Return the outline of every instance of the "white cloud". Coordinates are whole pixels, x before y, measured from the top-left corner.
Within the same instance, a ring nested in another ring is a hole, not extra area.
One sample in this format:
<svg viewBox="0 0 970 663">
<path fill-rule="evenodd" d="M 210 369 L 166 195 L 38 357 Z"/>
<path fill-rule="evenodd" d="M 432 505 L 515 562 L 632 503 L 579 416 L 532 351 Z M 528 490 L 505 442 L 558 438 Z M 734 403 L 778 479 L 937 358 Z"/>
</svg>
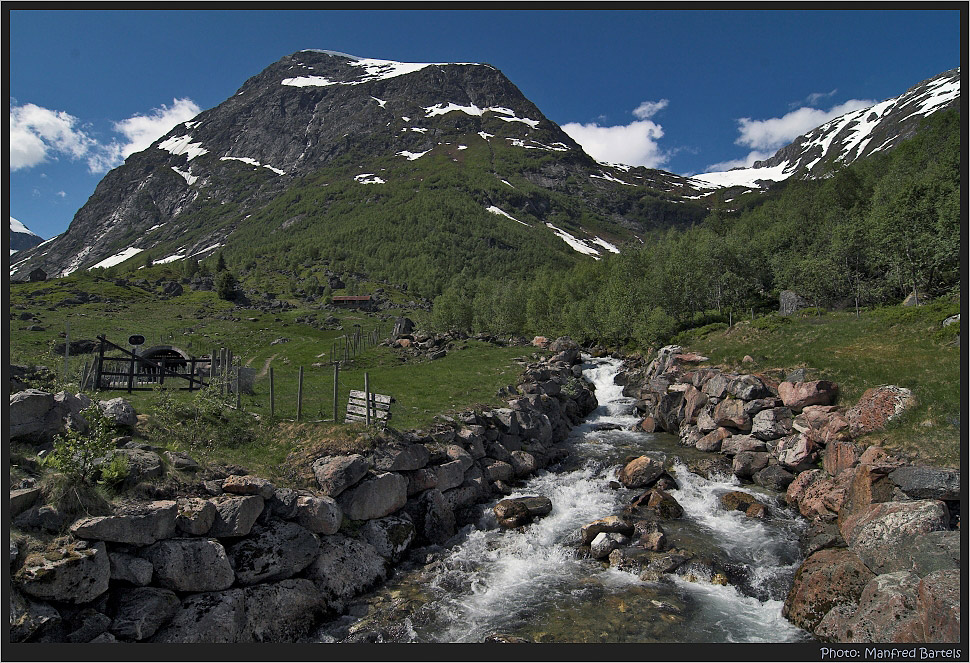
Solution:
<svg viewBox="0 0 970 663">
<path fill-rule="evenodd" d="M 657 142 L 664 134 L 662 126 L 648 119 L 669 104 L 668 100 L 662 99 L 658 101 L 644 101 L 632 112 L 638 119 L 626 125 L 602 126 L 595 122 L 586 124 L 572 122 L 561 125 L 562 130 L 579 143 L 590 156 L 600 161 L 644 166 L 654 168 L 661 166 L 669 160 L 671 153 L 661 150 Z"/>
<path fill-rule="evenodd" d="M 55 194 L 58 196 L 62 198 L 65 198 L 67 195 L 65 191 L 59 191 Z"/>
<path fill-rule="evenodd" d="M 202 111 L 190 98 L 174 99 L 171 108 L 163 104 L 146 115 L 135 115 L 114 124 L 114 130 L 125 136 L 128 142 L 120 147 L 120 152 L 122 159 L 133 153 L 144 150 L 156 140 L 167 133 L 178 124 L 190 120 Z"/>
<path fill-rule="evenodd" d="M 56 158 L 55 154 L 64 154 L 74 159 L 81 158 L 96 145 L 95 141 L 77 127 L 79 123 L 77 118 L 63 111 L 54 111 L 29 103 L 21 106 L 12 107 L 10 113 L 9 145 L 11 170 L 17 170 L 34 166 L 45 161 L 50 157 Z"/>
<path fill-rule="evenodd" d="M 764 120 L 753 120 L 749 118 L 740 118 L 738 122 L 740 135 L 734 143 L 760 150 L 775 150 L 789 143 L 799 136 L 835 118 L 847 113 L 874 105 L 875 101 L 851 99 L 826 111 L 807 107 L 798 108 L 779 118 L 771 118 Z"/>
<path fill-rule="evenodd" d="M 113 129 L 124 137 L 123 141 L 114 140 L 108 143 L 100 143 L 80 128 L 80 120 L 66 112 L 51 110 L 30 103 L 10 108 L 10 170 L 29 168 L 61 155 L 76 159 L 85 158 L 90 172 L 98 174 L 118 165 L 130 154 L 143 150 L 178 124 L 196 116 L 201 110 L 190 98 L 174 99 L 171 107 L 163 105 L 143 115 L 137 114 L 114 124 Z"/>
<path fill-rule="evenodd" d="M 650 101 L 643 101 L 633 112 L 634 116 L 640 119 L 648 119 L 661 110 L 665 108 L 669 104 L 669 100 L 665 99 L 654 102 Z"/>
</svg>

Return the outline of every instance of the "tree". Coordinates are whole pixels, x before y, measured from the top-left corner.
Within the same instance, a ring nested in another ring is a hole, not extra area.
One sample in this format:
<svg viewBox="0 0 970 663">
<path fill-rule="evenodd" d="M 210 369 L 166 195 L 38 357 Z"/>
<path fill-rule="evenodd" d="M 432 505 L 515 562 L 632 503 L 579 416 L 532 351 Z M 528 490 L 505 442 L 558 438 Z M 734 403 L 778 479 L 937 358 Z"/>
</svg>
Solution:
<svg viewBox="0 0 970 663">
<path fill-rule="evenodd" d="M 226 268 L 226 264 L 222 252 L 219 252 L 217 259 L 216 268 L 216 272 L 223 272 Z"/>
<path fill-rule="evenodd" d="M 230 300 L 234 299 L 236 292 L 236 280 L 230 271 L 224 271 L 219 274 L 216 283 L 216 291 L 219 298 L 226 300 Z"/>
</svg>

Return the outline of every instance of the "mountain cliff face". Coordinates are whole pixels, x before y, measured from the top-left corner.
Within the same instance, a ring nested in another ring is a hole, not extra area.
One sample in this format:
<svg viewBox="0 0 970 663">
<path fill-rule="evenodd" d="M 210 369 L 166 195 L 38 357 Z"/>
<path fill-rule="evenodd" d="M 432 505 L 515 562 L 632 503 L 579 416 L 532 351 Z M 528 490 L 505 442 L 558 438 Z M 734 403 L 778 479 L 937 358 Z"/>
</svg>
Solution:
<svg viewBox="0 0 970 663">
<path fill-rule="evenodd" d="M 39 265 L 52 274 L 66 275 L 78 269 L 112 265 L 143 253 L 157 262 L 206 257 L 219 248 L 231 253 L 244 236 L 246 250 L 271 235 L 313 242 L 331 232 L 333 240 L 354 241 L 348 222 L 356 217 L 358 232 L 374 226 L 367 238 L 379 252 L 382 242 L 401 243 L 405 236 L 379 232 L 391 220 L 408 228 L 413 239 L 438 230 L 454 236 L 459 251 L 485 252 L 518 253 L 533 245 L 527 262 L 559 263 L 598 257 L 652 227 L 696 221 L 706 213 L 702 205 L 682 200 L 677 191 L 693 193 L 685 178 L 661 171 L 598 164 L 495 68 L 485 64 L 419 64 L 363 59 L 327 51 L 302 51 L 281 59 L 244 83 L 230 99 L 182 124 L 105 176 L 64 234 L 12 266 L 12 278 Z M 401 209 L 404 200 L 417 207 L 409 213 Z M 482 241 L 466 243 L 469 231 Z"/>
<path fill-rule="evenodd" d="M 793 177 L 822 177 L 840 165 L 847 165 L 876 152 L 890 149 L 915 134 L 921 119 L 937 111 L 960 106 L 960 68 L 955 68 L 917 84 L 898 97 L 888 99 L 868 108 L 848 113 L 830 121 L 801 136 L 767 160 L 755 162 L 751 168 L 739 168 L 724 172 L 705 173 L 691 178 L 699 186 L 740 186 L 753 187 Z"/>
</svg>

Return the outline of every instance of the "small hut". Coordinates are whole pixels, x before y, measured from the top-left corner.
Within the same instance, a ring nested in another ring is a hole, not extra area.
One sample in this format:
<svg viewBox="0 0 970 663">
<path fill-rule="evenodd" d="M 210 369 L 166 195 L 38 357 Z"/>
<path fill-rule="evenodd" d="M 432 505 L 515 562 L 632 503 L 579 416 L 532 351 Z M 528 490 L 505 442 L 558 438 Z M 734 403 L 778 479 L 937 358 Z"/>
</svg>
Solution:
<svg viewBox="0 0 970 663">
<path fill-rule="evenodd" d="M 360 296 L 332 296 L 332 305 L 340 308 L 359 309 L 370 310 L 373 305 L 373 301 L 371 295 L 364 295 Z"/>
</svg>

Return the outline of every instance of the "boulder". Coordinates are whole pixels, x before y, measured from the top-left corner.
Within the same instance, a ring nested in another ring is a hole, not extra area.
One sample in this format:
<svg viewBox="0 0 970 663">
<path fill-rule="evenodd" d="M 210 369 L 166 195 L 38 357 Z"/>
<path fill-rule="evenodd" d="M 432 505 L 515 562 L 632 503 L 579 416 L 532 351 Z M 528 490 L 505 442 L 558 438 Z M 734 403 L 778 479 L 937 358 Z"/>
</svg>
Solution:
<svg viewBox="0 0 970 663">
<path fill-rule="evenodd" d="M 783 615 L 795 625 L 812 632 L 831 609 L 837 606 L 853 606 L 857 604 L 864 588 L 875 576 L 851 550 L 835 548 L 818 551 L 805 560 L 796 572 L 792 585 L 783 607 Z"/>
<path fill-rule="evenodd" d="M 223 591 L 208 592 L 191 595 L 184 599 L 172 619 L 150 638 L 150 642 L 167 643 L 226 643 L 253 642 L 253 633 L 248 627 L 245 592 L 242 588 Z"/>
<path fill-rule="evenodd" d="M 164 455 L 171 464 L 173 468 L 177 470 L 194 471 L 200 469 L 199 463 L 186 453 L 175 451 L 165 451 Z"/>
<path fill-rule="evenodd" d="M 774 396 L 771 391 L 761 379 L 753 375 L 741 375 L 731 381 L 726 388 L 727 393 L 735 398 L 746 401 L 753 401 L 759 399 L 766 399 Z"/>
<path fill-rule="evenodd" d="M 721 446 L 721 453 L 728 456 L 734 456 L 743 452 L 764 452 L 766 448 L 765 442 L 751 435 L 733 435 L 723 440 Z"/>
<path fill-rule="evenodd" d="M 180 498 L 177 502 L 177 514 L 175 520 L 176 528 L 185 534 L 195 536 L 203 536 L 208 534 L 217 517 L 217 510 L 214 504 L 208 500 L 200 498 Z"/>
<path fill-rule="evenodd" d="M 98 404 L 104 416 L 109 419 L 117 426 L 130 429 L 134 429 L 137 423 L 137 414 L 131 404 L 121 397 L 102 401 L 101 400 Z"/>
<path fill-rule="evenodd" d="M 355 520 L 366 520 L 384 517 L 402 508 L 407 500 L 407 481 L 402 475 L 391 472 L 385 472 L 364 480 L 351 489 L 343 492 L 338 501 L 346 517 Z"/>
<path fill-rule="evenodd" d="M 256 476 L 248 475 L 231 475 L 223 481 L 222 488 L 223 492 L 236 495 L 259 495 L 265 499 L 269 499 L 273 497 L 275 492 L 275 487 L 270 481 Z"/>
<path fill-rule="evenodd" d="M 717 427 L 716 429 L 708 433 L 702 437 L 696 442 L 695 447 L 701 451 L 715 452 L 720 451 L 724 440 L 732 435 L 730 431 L 723 427 Z"/>
<path fill-rule="evenodd" d="M 438 487 L 438 473 L 436 467 L 426 467 L 421 469 L 412 471 L 406 471 L 401 473 L 407 480 L 407 494 L 409 498 L 430 489 Z"/>
<path fill-rule="evenodd" d="M 125 507 L 121 514 L 113 516 L 104 516 L 84 518 L 75 522 L 70 529 L 77 538 L 91 539 L 142 546 L 153 544 L 158 540 L 169 538 L 175 534 L 178 508 L 176 501 L 158 501 L 145 504 Z"/>
<path fill-rule="evenodd" d="M 762 440 L 772 440 L 784 437 L 790 434 L 792 430 L 792 411 L 786 407 L 774 407 L 761 410 L 753 415 L 751 431 L 751 435 Z"/>
<path fill-rule="evenodd" d="M 210 500 L 216 509 L 215 519 L 207 535 L 218 538 L 246 536 L 263 510 L 265 505 L 264 499 L 260 495 L 244 496 L 231 496 L 221 495 Z"/>
<path fill-rule="evenodd" d="M 239 585 L 248 585 L 285 579 L 294 576 L 308 566 L 317 557 L 319 550 L 319 542 L 316 536 L 307 529 L 295 523 L 286 521 L 272 521 L 266 526 L 255 526 L 248 537 L 228 547 L 226 552 Z"/>
<path fill-rule="evenodd" d="M 618 533 L 608 532 L 601 532 L 594 537 L 590 544 L 590 556 L 596 559 L 600 559 L 608 557 L 612 551 L 622 546 L 626 545 L 629 541 L 628 537 Z"/>
<path fill-rule="evenodd" d="M 697 416 L 708 403 L 708 396 L 692 385 L 684 393 L 684 410 L 683 417 L 685 422 L 692 423 L 697 422 Z M 648 433 L 654 431 L 644 431 Z"/>
<path fill-rule="evenodd" d="M 961 618 L 960 614 L 961 592 L 961 569 L 957 567 L 933 572 L 920 579 L 917 589 L 917 607 L 927 643 L 953 643 L 961 641 Z"/>
<path fill-rule="evenodd" d="M 945 530 L 949 521 L 949 515 L 943 502 L 932 500 L 875 503 L 839 523 L 841 532 L 849 546 L 870 569 L 879 574 L 913 569 L 918 560 L 915 545 L 917 539 L 930 533 Z M 931 559 L 922 562 L 931 565 L 930 571 L 937 570 L 931 566 L 939 563 L 937 555 L 931 555 Z M 946 555 L 945 546 L 941 552 Z"/>
<path fill-rule="evenodd" d="M 303 578 L 293 578 L 277 582 L 246 587 L 244 599 L 246 622 L 245 633 L 257 642 L 273 643 L 286 642 L 293 642 L 307 635 L 316 624 L 320 615 L 326 609 L 326 604 L 313 582 Z"/>
<path fill-rule="evenodd" d="M 730 511 L 740 511 L 746 513 L 754 507 L 768 508 L 763 503 L 751 494 L 741 491 L 731 491 L 721 495 L 720 500 L 723 507 Z M 751 512 L 754 513 L 762 511 L 757 508 Z"/>
<path fill-rule="evenodd" d="M 132 486 L 144 481 L 149 481 L 162 477 L 166 471 L 161 457 L 155 451 L 133 448 L 124 448 L 114 450 L 114 455 L 127 458 L 128 474 L 124 481 L 125 485 Z"/>
<path fill-rule="evenodd" d="M 525 451 L 517 450 L 510 453 L 512 459 L 511 463 L 514 475 L 517 478 L 525 477 L 535 472 L 538 467 L 538 463 L 535 457 L 531 454 Z"/>
<path fill-rule="evenodd" d="M 767 467 L 769 459 L 767 452 L 749 451 L 741 451 L 734 457 L 733 466 L 733 471 L 735 475 L 742 479 L 751 479 L 755 473 Z"/>
<path fill-rule="evenodd" d="M 867 583 L 859 598 L 859 607 L 852 616 L 845 620 L 838 630 L 840 642 L 857 643 L 904 643 L 923 642 L 922 626 L 917 609 L 917 596 L 918 576 L 908 571 L 878 575 Z"/>
<path fill-rule="evenodd" d="M 453 511 L 448 505 L 441 491 L 436 488 L 432 488 L 420 494 L 417 498 L 409 500 L 405 506 L 405 510 L 413 523 L 418 537 L 433 544 L 443 544 L 455 534 L 455 516 Z"/>
<path fill-rule="evenodd" d="M 482 461 L 482 470 L 491 482 L 500 481 L 510 481 L 514 473 L 512 465 L 506 462 L 488 459 L 487 458 Z"/>
<path fill-rule="evenodd" d="M 960 500 L 960 487 L 961 479 L 959 470 L 924 466 L 903 466 L 889 473 L 889 480 L 909 497 L 916 499 L 934 499 L 948 501 Z"/>
<path fill-rule="evenodd" d="M 219 542 L 213 539 L 188 538 L 184 539 L 170 539 L 153 544 L 144 550 L 142 554 L 154 566 L 156 583 L 163 587 L 182 592 L 202 592 L 226 589 L 234 583 L 235 575 L 225 550 Z"/>
<path fill-rule="evenodd" d="M 885 385 L 867 389 L 860 398 L 858 402 L 845 413 L 853 436 L 858 436 L 884 428 L 891 421 L 916 404 L 916 400 L 911 390 L 893 385 Z"/>
<path fill-rule="evenodd" d="M 146 559 L 122 552 L 118 551 L 109 553 L 111 580 L 127 582 L 137 586 L 144 586 L 150 584 L 154 571 L 153 565 Z"/>
<path fill-rule="evenodd" d="M 662 463 L 648 456 L 641 456 L 626 464 L 618 474 L 619 481 L 627 488 L 644 488 L 649 486 L 656 482 L 664 472 L 664 468 Z"/>
<path fill-rule="evenodd" d="M 506 528 L 518 527 L 532 522 L 535 518 L 547 515 L 552 511 L 552 503 L 548 498 L 540 496 L 529 496 L 502 500 L 493 507 L 493 511 L 501 527 Z"/>
<path fill-rule="evenodd" d="M 683 509 L 674 497 L 665 491 L 656 487 L 639 496 L 625 509 L 625 513 L 632 515 L 638 515 L 646 512 L 654 514 L 662 520 L 670 520 L 679 518 L 683 516 Z"/>
<path fill-rule="evenodd" d="M 387 577 L 387 562 L 370 543 L 338 534 L 321 539 L 320 553 L 307 569 L 305 574 L 316 586 L 330 609 L 342 611 L 348 600 L 370 588 Z"/>
<path fill-rule="evenodd" d="M 19 592 L 13 589 L 10 593 L 9 610 L 9 634 L 10 642 L 18 643 L 27 641 L 43 635 L 47 631 L 52 631 L 62 624 L 62 618 L 59 612 L 47 602 L 34 600 L 24 596 Z"/>
<path fill-rule="evenodd" d="M 712 415 L 714 420 L 718 426 L 727 427 L 743 431 L 751 431 L 752 419 L 744 410 L 744 401 L 732 398 L 727 398 L 716 404 Z"/>
<path fill-rule="evenodd" d="M 128 640 L 140 641 L 151 637 L 179 611 L 181 602 L 173 591 L 156 587 L 138 587 L 119 593 L 116 616 L 108 628 L 113 635 Z"/>
<path fill-rule="evenodd" d="M 107 591 L 110 577 L 110 563 L 104 541 L 99 541 L 93 544 L 83 542 L 73 543 L 48 551 L 43 554 L 33 553 L 27 556 L 23 566 L 14 576 L 15 583 L 23 592 L 37 598 L 77 604 L 90 602 Z"/>
<path fill-rule="evenodd" d="M 769 465 L 761 470 L 756 472 L 752 476 L 753 482 L 758 485 L 773 490 L 780 492 L 785 492 L 796 476 L 789 472 L 779 465 Z"/>
<path fill-rule="evenodd" d="M 798 413 L 804 408 L 811 405 L 831 405 L 835 400 L 838 394 L 838 387 L 835 383 L 823 380 L 806 382 L 781 382 L 778 386 L 778 392 L 783 401 L 783 405 Z"/>
<path fill-rule="evenodd" d="M 716 456 L 700 459 L 689 459 L 687 465 L 689 471 L 693 473 L 711 480 L 729 480 L 733 471 L 731 462 L 722 456 Z"/>
<path fill-rule="evenodd" d="M 343 518 L 343 512 L 336 500 L 327 496 L 315 496 L 301 495 L 296 498 L 296 519 L 300 526 L 316 534 L 328 535 L 336 533 L 339 529 Z"/>
<path fill-rule="evenodd" d="M 581 527 L 581 545 L 589 545 L 595 537 L 601 533 L 617 533 L 626 536 L 630 536 L 634 534 L 634 525 L 628 521 L 617 516 L 609 516 L 591 522 Z"/>
<path fill-rule="evenodd" d="M 63 415 L 59 409 L 55 409 L 54 396 L 47 392 L 32 388 L 10 395 L 7 415 L 9 438 L 14 438 L 30 436 L 48 436 L 63 429 Z"/>
<path fill-rule="evenodd" d="M 773 454 L 784 467 L 795 472 L 800 472 L 814 468 L 818 457 L 818 445 L 813 437 L 804 433 L 783 438 L 776 444 Z"/>
<path fill-rule="evenodd" d="M 41 493 L 40 487 L 30 487 L 28 488 L 14 489 L 9 491 L 8 514 L 10 518 L 14 518 L 21 513 L 33 505 L 37 500 Z"/>
<path fill-rule="evenodd" d="M 389 516 L 381 519 L 370 520 L 361 528 L 360 533 L 361 538 L 372 546 L 379 554 L 390 562 L 395 563 L 401 559 L 414 540 L 416 535 L 415 526 L 408 517 Z"/>
<path fill-rule="evenodd" d="M 858 462 L 860 454 L 858 448 L 851 442 L 837 440 L 833 440 L 827 444 L 822 455 L 823 459 L 823 469 L 831 475 L 836 476 L 844 470 L 855 466 Z"/>
<path fill-rule="evenodd" d="M 372 457 L 374 469 L 379 472 L 395 472 L 420 469 L 427 465 L 430 455 L 427 448 L 422 444 L 393 444 L 379 446 L 373 452 Z"/>
<path fill-rule="evenodd" d="M 345 456 L 326 456 L 319 458 L 313 463 L 312 468 L 318 484 L 323 492 L 331 497 L 337 497 L 342 492 L 356 483 L 366 475 L 369 465 L 362 455 L 352 454 Z"/>
</svg>

